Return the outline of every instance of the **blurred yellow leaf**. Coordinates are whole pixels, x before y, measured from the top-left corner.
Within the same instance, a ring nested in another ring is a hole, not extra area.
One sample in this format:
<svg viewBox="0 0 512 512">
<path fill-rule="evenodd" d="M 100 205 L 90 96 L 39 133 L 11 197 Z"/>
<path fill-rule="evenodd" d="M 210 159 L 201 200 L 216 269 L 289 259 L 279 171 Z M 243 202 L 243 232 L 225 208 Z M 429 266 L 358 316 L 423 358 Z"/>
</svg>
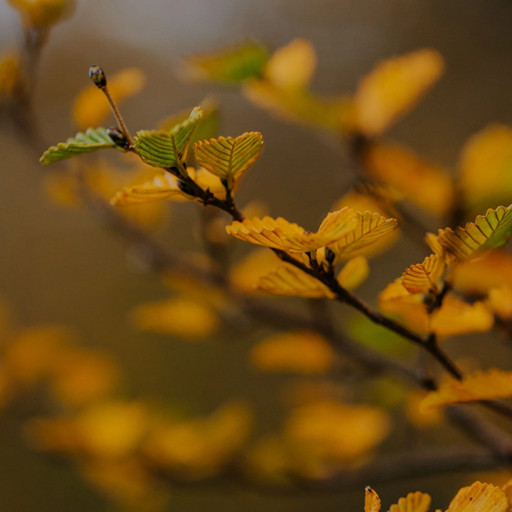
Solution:
<svg viewBox="0 0 512 512">
<path fill-rule="evenodd" d="M 426 392 L 419 390 L 415 390 L 409 393 L 405 406 L 405 414 L 409 422 L 415 427 L 421 429 L 431 427 L 440 424 L 443 420 L 443 414 L 441 409 L 433 408 L 427 410 L 423 410 L 422 405 L 423 401 L 427 395 Z"/>
<path fill-rule="evenodd" d="M 512 287 L 505 285 L 498 288 L 492 288 L 489 292 L 486 302 L 487 307 L 502 320 L 507 321 L 512 319 Z"/>
<path fill-rule="evenodd" d="M 420 264 L 411 265 L 402 275 L 402 284 L 412 294 L 418 293 L 425 294 L 431 291 L 440 292 L 440 286 L 439 281 L 444 273 L 445 263 L 444 258 L 440 255 L 431 255 Z"/>
<path fill-rule="evenodd" d="M 385 143 L 374 143 L 370 147 L 364 156 L 365 170 L 378 181 L 393 188 L 404 196 L 404 198 L 433 213 L 439 215 L 449 210 L 452 206 L 454 199 L 454 191 L 451 178 L 441 167 L 423 160 L 411 150 L 397 144 Z"/>
<path fill-rule="evenodd" d="M 492 124 L 472 136 L 466 143 L 462 151 L 459 162 L 460 184 L 465 202 L 470 206 L 488 206 L 489 201 L 497 202 L 508 201 L 512 192 L 512 131 L 510 127 L 498 124 Z"/>
<path fill-rule="evenodd" d="M 19 56 L 17 52 L 9 52 L 1 56 L 0 63 L 0 99 L 5 98 L 3 97 L 10 98 L 15 94 L 17 85 L 19 84 L 21 70 L 20 69 Z"/>
<path fill-rule="evenodd" d="M 338 132 L 342 132 L 346 125 L 345 120 L 349 111 L 349 99 L 343 96 L 337 96 L 328 98 L 320 97 L 305 89 L 281 89 L 268 82 L 259 80 L 253 80 L 243 85 L 242 92 L 252 103 L 269 111 L 284 121 L 308 125 Z"/>
<path fill-rule="evenodd" d="M 218 330 L 220 323 L 219 317 L 212 308 L 198 301 L 186 298 L 178 298 L 154 302 L 138 306 L 133 310 L 131 315 L 134 323 L 138 328 L 146 331 L 175 336 L 193 340 L 206 338 L 212 335 Z"/>
<path fill-rule="evenodd" d="M 335 253 L 337 262 L 341 258 L 351 257 L 356 252 L 370 245 L 391 232 L 397 227 L 397 221 L 394 219 L 387 219 L 377 213 L 372 213 L 368 211 L 362 213 L 358 211 L 355 212 L 356 222 L 354 229 L 349 232 L 339 239 L 334 243 L 329 245 L 329 249 Z"/>
<path fill-rule="evenodd" d="M 316 68 L 317 60 L 316 54 L 313 45 L 306 39 L 298 38 L 276 51 L 268 61 L 264 69 L 264 77 L 278 89 L 288 89 L 305 88 L 310 84 Z"/>
<path fill-rule="evenodd" d="M 368 262 L 366 258 L 362 256 L 357 256 L 346 263 L 338 275 L 337 280 L 342 287 L 348 290 L 353 290 L 362 284 L 368 276 L 370 271 Z"/>
<path fill-rule="evenodd" d="M 390 430 L 390 419 L 382 410 L 368 406 L 349 405 L 327 400 L 304 405 L 293 410 L 285 425 L 284 432 L 285 440 L 299 452 L 303 452 L 305 457 L 318 461 L 318 476 L 323 475 L 322 466 L 327 471 L 341 463 L 352 461 L 364 456 L 385 438 Z"/>
<path fill-rule="evenodd" d="M 50 26 L 61 21 L 66 17 L 73 13 L 75 6 L 75 0 L 7 0 L 10 5 L 19 11 L 21 17 L 24 23 L 36 29 Z"/>
<path fill-rule="evenodd" d="M 372 72 L 361 80 L 353 100 L 353 112 L 351 122 L 351 129 L 358 133 L 371 137 L 380 135 L 405 114 L 410 111 L 426 92 L 442 75 L 444 68 L 444 63 L 442 57 L 437 51 L 430 49 L 423 49 L 401 56 L 392 58 L 379 63 Z"/>
<path fill-rule="evenodd" d="M 261 293 L 257 288 L 260 278 L 282 266 L 282 262 L 273 252 L 262 248 L 253 251 L 243 260 L 235 265 L 230 272 L 230 282 L 239 290 L 247 294 Z"/>
<path fill-rule="evenodd" d="M 75 101 L 73 109 L 73 120 L 80 130 L 85 130 L 92 126 L 98 126 L 102 124 L 105 118 L 110 111 L 109 105 L 104 95 L 96 85 L 92 84 L 80 92 Z M 145 75 L 143 71 L 137 68 L 126 68 L 108 77 L 108 86 L 110 94 L 115 102 L 119 103 L 139 93 L 143 88 L 145 84 Z"/>
<path fill-rule="evenodd" d="M 252 364 L 262 371 L 294 372 L 306 374 L 320 374 L 328 372 L 335 364 L 336 356 L 328 342 L 318 334 L 306 331 L 299 331 L 295 332 L 288 332 L 271 336 L 260 341 L 252 348 L 250 356 Z"/>
<path fill-rule="evenodd" d="M 344 208 L 338 211 L 329 213 L 322 223 L 317 233 L 306 232 L 303 228 L 280 217 L 276 219 L 267 216 L 262 219 L 255 217 L 251 220 L 246 219 L 242 222 L 236 221 L 226 228 L 229 234 L 245 241 L 259 245 L 298 253 L 314 251 L 319 248 L 329 245 L 355 229 L 357 222 L 354 212 L 348 208 Z"/>
<path fill-rule="evenodd" d="M 245 404 L 238 402 L 231 402 L 221 407 L 208 417 L 179 422 L 165 422 L 156 427 L 154 431 L 147 440 L 145 451 L 148 457 L 165 471 L 184 480 L 195 480 L 211 476 L 218 472 L 245 443 L 251 428 L 252 414 L 250 410 Z"/>
<path fill-rule="evenodd" d="M 290 478 L 289 472 L 290 460 L 286 445 L 280 437 L 276 435 L 269 435 L 258 440 L 250 446 L 245 455 L 244 462 L 244 470 L 250 477 L 256 480 L 262 480 L 277 483 L 288 483 Z"/>
<path fill-rule="evenodd" d="M 505 512 L 508 508 L 508 501 L 502 490 L 490 484 L 485 483 L 475 482 L 472 486 L 461 488 L 450 504 L 447 512 Z"/>
<path fill-rule="evenodd" d="M 315 278 L 307 274 L 303 271 L 292 265 L 280 266 L 276 271 L 268 274 L 260 279 L 258 283 L 258 288 L 273 294 L 283 295 L 298 296 L 312 298 L 328 297 L 333 299 L 334 295 L 325 285 Z"/>
<path fill-rule="evenodd" d="M 466 375 L 461 381 L 451 379 L 441 384 L 438 390 L 429 393 L 424 400 L 421 409 L 427 411 L 432 408 L 460 403 L 507 398 L 512 397 L 512 372 L 508 372 L 496 369 L 492 369 L 485 372 L 481 371 Z"/>
<path fill-rule="evenodd" d="M 258 132 L 249 132 L 235 138 L 229 137 L 221 137 L 214 139 L 199 141 L 194 144 L 194 154 L 197 161 L 202 167 L 211 173 L 226 181 L 228 187 L 232 189 L 234 184 L 256 161 L 260 156 L 263 143 L 262 135 Z"/>
<path fill-rule="evenodd" d="M 464 228 L 458 227 L 454 229 L 449 227 L 438 231 L 437 239 L 440 245 L 449 253 L 459 259 L 464 260 L 475 256 L 487 250 L 503 247 L 508 241 L 512 231 L 512 205 L 508 207 L 499 206 L 495 209 L 488 209 L 484 216 L 480 215 L 477 216 L 475 222 L 468 222 Z"/>
<path fill-rule="evenodd" d="M 490 289 L 499 287 L 503 285 L 512 287 L 512 256 L 504 252 L 505 251 L 491 251 L 471 260 L 458 262 L 450 269 L 450 280 L 454 288 L 466 294 L 479 296 L 487 294 Z"/>
<path fill-rule="evenodd" d="M 431 502 L 431 497 L 427 494 L 419 492 L 410 493 L 404 498 L 400 498 L 397 504 L 392 505 L 389 510 L 389 512 L 426 512 L 429 510 Z"/>
</svg>

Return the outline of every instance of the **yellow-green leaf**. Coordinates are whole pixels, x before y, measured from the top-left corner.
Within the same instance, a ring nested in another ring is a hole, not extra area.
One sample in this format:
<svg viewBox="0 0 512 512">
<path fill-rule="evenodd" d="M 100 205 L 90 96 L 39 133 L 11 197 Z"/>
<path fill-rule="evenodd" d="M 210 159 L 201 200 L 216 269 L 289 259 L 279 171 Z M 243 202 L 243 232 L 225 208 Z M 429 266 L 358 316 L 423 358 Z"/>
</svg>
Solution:
<svg viewBox="0 0 512 512">
<path fill-rule="evenodd" d="M 211 80 L 229 83 L 237 83 L 254 78 L 258 78 L 262 76 L 264 66 L 268 60 L 268 51 L 261 43 L 249 42 L 240 43 L 221 49 L 188 57 L 186 61 L 187 65 L 186 73 L 189 78 L 200 80 Z"/>
<path fill-rule="evenodd" d="M 258 287 L 260 289 L 274 294 L 307 297 L 314 298 L 327 297 L 332 298 L 333 294 L 328 288 L 319 281 L 313 277 L 299 269 L 291 265 L 287 265 L 279 268 L 274 272 L 270 273 L 259 280 Z"/>
<path fill-rule="evenodd" d="M 370 245 L 394 230 L 397 226 L 397 221 L 394 219 L 387 219 L 377 213 L 371 213 L 367 211 L 364 213 L 356 212 L 357 223 L 354 229 L 328 247 L 336 254 L 336 260 L 353 255 L 357 251 Z"/>
<path fill-rule="evenodd" d="M 437 239 L 440 245 L 449 253 L 462 260 L 467 259 L 488 250 L 498 248 L 504 246 L 510 237 L 512 230 L 512 204 L 508 207 L 500 206 L 495 209 L 488 209 L 484 216 L 479 215 L 474 222 L 470 222 L 466 224 L 465 228 L 457 227 L 454 230 L 449 227 L 443 230 L 439 230 Z"/>
<path fill-rule="evenodd" d="M 263 143 L 262 135 L 258 132 L 249 132 L 235 138 L 229 137 L 221 137 L 214 139 L 200 141 L 194 144 L 194 152 L 197 162 L 204 168 L 227 182 L 230 189 L 235 181 L 247 170 L 253 165 L 260 155 Z"/>
<path fill-rule="evenodd" d="M 156 131 L 143 130 L 138 132 L 135 141 L 134 150 L 144 162 L 155 167 L 170 168 L 175 167 L 181 169 L 186 154 L 191 137 L 196 126 L 202 117 L 202 109 L 195 106 L 187 120 L 179 124 L 169 131 L 160 130 Z"/>
<path fill-rule="evenodd" d="M 55 146 L 52 146 L 44 152 L 40 160 L 43 165 L 47 165 L 55 162 L 88 153 L 103 149 L 114 148 L 120 149 L 108 135 L 105 128 L 98 128 L 94 129 L 90 128 L 84 133 L 80 132 L 74 137 L 69 139 L 64 143 L 60 143 Z"/>
</svg>

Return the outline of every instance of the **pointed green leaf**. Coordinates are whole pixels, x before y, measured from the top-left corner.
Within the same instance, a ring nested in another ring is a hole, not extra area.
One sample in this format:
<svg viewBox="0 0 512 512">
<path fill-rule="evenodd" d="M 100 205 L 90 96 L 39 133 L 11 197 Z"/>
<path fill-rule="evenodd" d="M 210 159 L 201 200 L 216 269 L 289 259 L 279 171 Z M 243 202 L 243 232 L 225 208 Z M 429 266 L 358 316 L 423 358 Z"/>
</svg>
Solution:
<svg viewBox="0 0 512 512">
<path fill-rule="evenodd" d="M 108 135 L 105 128 L 88 128 L 85 133 L 80 132 L 74 137 L 69 139 L 64 143 L 60 143 L 55 146 L 52 146 L 44 152 L 40 160 L 43 165 L 47 165 L 55 162 L 88 153 L 103 149 L 113 148 L 120 149 Z"/>
<path fill-rule="evenodd" d="M 501 247 L 507 243 L 512 233 L 512 204 L 508 207 L 500 206 L 495 209 L 488 209 L 485 216 L 478 215 L 474 223 L 469 221 L 464 228 L 456 227 L 455 230 L 448 228 L 439 231 L 437 239 L 441 246 L 449 253 L 460 259 L 467 259 L 485 251 Z"/>
<path fill-rule="evenodd" d="M 258 78 L 262 76 L 264 66 L 267 62 L 269 57 L 267 49 L 260 44 L 252 42 L 244 42 L 225 48 L 206 53 L 195 55 L 187 58 L 188 70 L 189 76 L 194 79 L 207 80 L 213 80 L 228 83 L 238 83 L 249 79 Z"/>
<path fill-rule="evenodd" d="M 202 109 L 195 106 L 187 120 L 179 124 L 169 131 L 164 130 L 154 131 L 143 130 L 138 132 L 135 138 L 135 143 L 134 150 L 144 162 L 155 167 L 169 168 L 174 167 L 181 167 L 186 154 L 191 137 L 196 126 L 202 117 Z"/>
<path fill-rule="evenodd" d="M 226 180 L 230 188 L 235 181 L 248 169 L 253 165 L 260 155 L 263 143 L 262 135 L 258 132 L 248 132 L 236 138 L 228 137 L 221 137 L 214 139 L 200 141 L 194 144 L 194 154 L 197 161 L 200 165 L 211 173 L 219 176 L 222 180 Z"/>
</svg>

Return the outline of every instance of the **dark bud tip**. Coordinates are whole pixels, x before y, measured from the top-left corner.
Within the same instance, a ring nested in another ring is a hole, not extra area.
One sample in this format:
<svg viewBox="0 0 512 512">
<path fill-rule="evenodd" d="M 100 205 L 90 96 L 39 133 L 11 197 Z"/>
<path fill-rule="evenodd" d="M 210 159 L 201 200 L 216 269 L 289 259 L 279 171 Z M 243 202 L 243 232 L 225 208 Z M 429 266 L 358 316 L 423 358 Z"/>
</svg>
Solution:
<svg viewBox="0 0 512 512">
<path fill-rule="evenodd" d="M 325 258 L 329 265 L 332 265 L 335 259 L 335 254 L 332 250 L 327 247 L 325 249 Z"/>
<path fill-rule="evenodd" d="M 179 179 L 178 178 L 177 183 L 178 187 L 184 194 L 192 196 L 195 196 L 194 190 L 186 183 L 183 180 Z"/>
<path fill-rule="evenodd" d="M 121 131 L 118 127 L 114 126 L 107 128 L 107 134 L 113 141 L 116 145 L 124 149 L 130 149 L 130 142 Z"/>
<path fill-rule="evenodd" d="M 94 83 L 98 88 L 104 88 L 107 86 L 107 82 L 105 74 L 102 68 L 98 66 L 94 65 L 89 68 L 89 76 Z"/>
</svg>

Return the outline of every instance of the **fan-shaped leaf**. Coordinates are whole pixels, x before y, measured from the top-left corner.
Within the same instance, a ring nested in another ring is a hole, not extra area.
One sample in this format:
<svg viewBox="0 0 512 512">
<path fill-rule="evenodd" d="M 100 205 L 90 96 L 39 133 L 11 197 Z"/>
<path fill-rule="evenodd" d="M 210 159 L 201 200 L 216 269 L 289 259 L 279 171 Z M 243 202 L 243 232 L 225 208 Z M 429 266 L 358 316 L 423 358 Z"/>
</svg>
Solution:
<svg viewBox="0 0 512 512">
<path fill-rule="evenodd" d="M 248 132 L 236 138 L 228 137 L 221 137 L 214 139 L 199 141 L 194 144 L 194 154 L 197 161 L 200 165 L 213 174 L 218 175 L 222 180 L 226 180 L 230 189 L 236 180 L 248 169 L 253 165 L 260 155 L 263 143 L 262 135 L 257 132 Z"/>
<path fill-rule="evenodd" d="M 134 150 L 144 162 L 155 167 L 170 168 L 174 167 L 181 169 L 188 147 L 190 139 L 197 124 L 202 117 L 202 109 L 199 107 L 195 107 L 190 114 L 189 118 L 169 131 L 149 131 L 147 130 L 139 131 L 136 136 Z"/>
<path fill-rule="evenodd" d="M 397 227 L 397 221 L 394 219 L 387 219 L 377 213 L 371 213 L 367 211 L 364 213 L 356 212 L 356 221 L 355 228 L 328 247 L 336 254 L 337 261 L 342 257 L 347 257 L 352 255 L 357 251 L 364 248 L 378 240 L 392 231 Z"/>
<path fill-rule="evenodd" d="M 422 409 L 429 409 L 433 407 L 445 406 L 459 403 L 508 398 L 512 397 L 512 372 L 508 372 L 496 369 L 492 369 L 486 372 L 477 372 L 465 376 L 462 381 L 454 380 L 450 380 L 442 384 L 437 391 L 429 393 L 424 400 L 422 404 Z"/>
<path fill-rule="evenodd" d="M 457 227 L 453 231 L 450 227 L 443 230 L 439 230 L 437 239 L 440 245 L 449 253 L 462 260 L 472 257 L 484 251 L 501 247 L 505 245 L 510 237 L 512 230 L 512 204 L 508 207 L 499 206 L 496 210 L 489 209 L 484 216 L 478 215 L 474 223 L 470 222 L 466 224 L 465 228 Z"/>
<path fill-rule="evenodd" d="M 486 483 L 476 482 L 470 487 L 461 488 L 450 504 L 447 512 L 505 512 L 508 508 L 508 501 L 503 491 L 497 487 Z"/>
<path fill-rule="evenodd" d="M 354 98 L 354 110 L 352 123 L 352 130 L 371 137 L 379 135 L 389 128 L 395 121 L 411 109 L 426 92 L 440 77 L 444 68 L 444 63 L 440 54 L 433 49 L 423 49 L 409 54 L 389 59 L 377 65 L 371 73 L 362 79 Z"/>
<path fill-rule="evenodd" d="M 431 502 L 431 497 L 427 494 L 419 492 L 410 493 L 404 498 L 400 498 L 397 504 L 392 505 L 389 510 L 389 512 L 428 512 Z"/>
<path fill-rule="evenodd" d="M 84 133 L 80 132 L 74 138 L 70 138 L 64 143 L 60 143 L 56 146 L 52 146 L 44 152 L 40 160 L 43 165 L 47 165 L 62 160 L 103 149 L 114 148 L 120 149 L 109 136 L 104 128 L 98 128 L 94 129 L 90 128 Z"/>
<path fill-rule="evenodd" d="M 432 290 L 434 291 L 438 289 L 437 283 L 444 271 L 445 265 L 444 258 L 440 255 L 431 255 L 424 260 L 422 264 L 416 264 L 409 267 L 402 275 L 402 284 L 409 292 L 414 294 L 417 293 L 425 294 Z"/>
<path fill-rule="evenodd" d="M 260 279 L 258 285 L 259 289 L 272 293 L 280 295 L 285 295 L 307 297 L 313 298 L 326 297 L 332 298 L 334 295 L 329 289 L 318 280 L 299 269 L 291 265 L 287 265 L 281 267 Z"/>
<path fill-rule="evenodd" d="M 263 69 L 268 59 L 268 53 L 266 47 L 254 42 L 237 43 L 229 47 L 207 53 L 199 54 L 188 57 L 186 61 L 187 65 L 186 73 L 189 78 L 199 80 L 212 80 L 230 83 L 238 83 L 249 79 L 262 77 Z"/>
<path fill-rule="evenodd" d="M 381 508 L 381 501 L 379 497 L 375 491 L 368 486 L 365 490 L 365 501 L 364 512 L 379 512 Z"/>
</svg>

